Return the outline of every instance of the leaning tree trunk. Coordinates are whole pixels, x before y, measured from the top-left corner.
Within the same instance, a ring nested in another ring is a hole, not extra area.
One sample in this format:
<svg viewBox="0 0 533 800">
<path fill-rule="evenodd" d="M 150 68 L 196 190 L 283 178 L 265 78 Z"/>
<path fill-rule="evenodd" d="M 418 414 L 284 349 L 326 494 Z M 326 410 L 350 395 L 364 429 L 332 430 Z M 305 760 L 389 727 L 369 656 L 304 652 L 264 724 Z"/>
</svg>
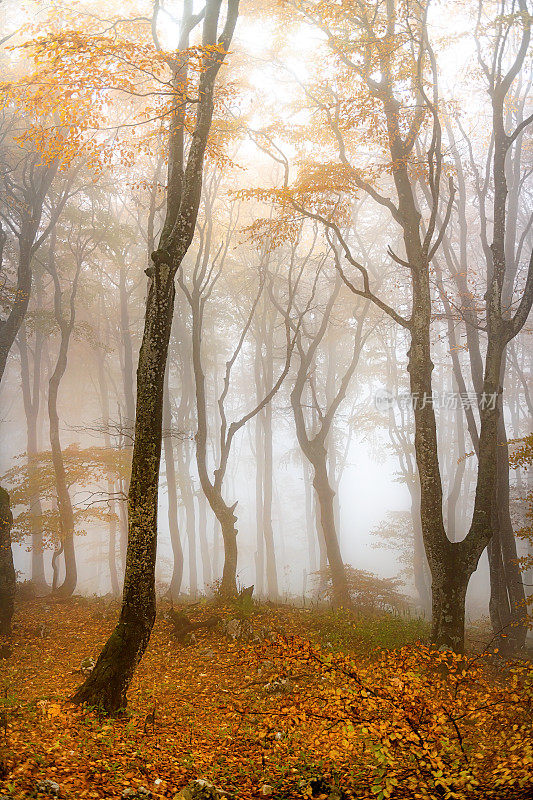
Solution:
<svg viewBox="0 0 533 800">
<path fill-rule="evenodd" d="M 0 487 L 0 636 L 9 636 L 11 632 L 11 625 L 13 616 L 16 578 L 11 547 L 11 530 L 13 518 L 10 508 L 9 494 L 4 488 Z"/>
<path fill-rule="evenodd" d="M 163 394 L 166 362 L 174 302 L 174 286 L 166 291 L 152 281 L 148 294 L 143 339 L 140 351 L 137 375 L 137 401 L 134 448 L 128 502 L 128 543 L 122 607 L 118 624 L 103 649 L 92 673 L 74 695 L 74 701 L 102 707 L 107 713 L 115 714 L 126 706 L 126 692 L 138 664 L 147 646 L 155 618 L 156 608 L 155 585 L 155 560 L 157 533 L 158 482 L 161 451 Z"/>
<path fill-rule="evenodd" d="M 152 254 L 153 266 L 148 268 L 150 284 L 146 302 L 145 323 L 138 364 L 135 434 L 128 502 L 128 543 L 122 607 L 118 624 L 105 645 L 91 674 L 74 695 L 74 701 L 102 707 L 107 713 L 116 713 L 126 705 L 126 693 L 134 672 L 148 644 L 156 613 L 155 576 L 159 466 L 161 457 L 164 382 L 175 295 L 175 276 L 193 240 L 202 189 L 204 156 L 212 122 L 216 77 L 230 45 L 238 14 L 238 0 L 228 0 L 228 11 L 222 35 L 216 37 L 222 4 L 214 0 L 207 0 L 204 13 L 202 42 L 206 49 L 202 57 L 196 108 L 196 119 L 186 162 L 184 158 L 184 112 L 183 93 L 187 62 L 185 57 L 173 76 L 177 92 L 169 140 L 169 171 L 167 193 L 167 212 L 157 251 Z M 191 9 L 188 18 L 184 18 L 179 50 L 187 50 L 193 17 Z"/>
</svg>

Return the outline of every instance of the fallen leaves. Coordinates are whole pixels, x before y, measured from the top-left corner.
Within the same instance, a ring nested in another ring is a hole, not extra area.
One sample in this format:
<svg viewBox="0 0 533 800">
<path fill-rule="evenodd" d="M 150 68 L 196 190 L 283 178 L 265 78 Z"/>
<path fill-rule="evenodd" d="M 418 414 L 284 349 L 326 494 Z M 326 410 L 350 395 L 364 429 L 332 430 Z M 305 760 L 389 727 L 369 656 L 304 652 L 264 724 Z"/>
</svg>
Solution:
<svg viewBox="0 0 533 800">
<path fill-rule="evenodd" d="M 190 781 L 201 777 L 238 798 L 301 798 L 309 795 L 310 780 L 326 777 L 328 785 L 339 782 L 348 798 L 476 798 L 480 797 L 517 798 L 532 787 L 533 747 L 529 725 L 532 706 L 531 670 L 524 664 L 510 664 L 504 678 L 488 671 L 480 660 L 468 666 L 448 655 L 447 677 L 443 677 L 435 654 L 421 645 L 374 653 L 371 657 L 327 653 L 309 642 L 309 614 L 295 610 L 259 610 L 257 625 L 283 632 L 276 640 L 253 645 L 230 641 L 221 631 L 204 630 L 195 647 L 185 647 L 171 637 L 169 626 L 160 614 L 149 646 L 131 687 L 128 714 L 114 721 L 67 702 L 81 678 L 78 667 L 85 659 L 95 657 L 111 630 L 119 607 L 73 602 L 62 604 L 25 603 L 18 610 L 18 623 L 12 643 L 14 655 L 0 666 L 0 682 L 6 689 L 5 775 L 0 781 L 0 791 L 15 799 L 33 797 L 38 781 L 51 780 L 60 786 L 64 800 L 118 800 L 126 789 L 146 786 L 155 800 L 174 797 Z M 51 634 L 44 640 L 24 635 L 25 625 L 46 622 Z M 283 687 L 283 691 L 267 691 L 271 685 Z M 144 724 L 155 708 L 153 724 Z"/>
</svg>

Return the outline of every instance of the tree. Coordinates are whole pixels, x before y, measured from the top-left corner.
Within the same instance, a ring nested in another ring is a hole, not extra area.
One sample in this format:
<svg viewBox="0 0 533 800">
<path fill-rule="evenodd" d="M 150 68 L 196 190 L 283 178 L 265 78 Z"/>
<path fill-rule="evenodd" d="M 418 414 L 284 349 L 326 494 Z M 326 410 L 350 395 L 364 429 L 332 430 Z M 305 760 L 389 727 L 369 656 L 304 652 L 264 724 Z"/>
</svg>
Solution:
<svg viewBox="0 0 533 800">
<path fill-rule="evenodd" d="M 468 534 L 462 541 L 450 542 L 443 519 L 443 491 L 438 456 L 436 419 L 433 407 L 431 341 L 432 303 L 431 264 L 439 248 L 452 213 L 455 190 L 450 177 L 447 200 L 443 204 L 441 184 L 447 172 L 443 157 L 437 63 L 428 35 L 428 3 L 348 3 L 348 7 L 302 1 L 294 4 L 305 19 L 324 33 L 335 73 L 335 89 L 322 83 L 313 88 L 304 87 L 337 147 L 338 162 L 307 167 L 290 190 L 279 194 L 279 202 L 287 216 L 291 207 L 296 213 L 322 222 L 337 253 L 337 269 L 353 293 L 374 303 L 410 333 L 408 367 L 415 422 L 415 451 L 421 491 L 420 511 L 424 544 L 432 575 L 432 639 L 437 645 L 463 651 L 465 597 L 469 579 L 492 535 L 497 466 L 499 404 L 491 402 L 501 394 L 501 373 L 505 346 L 525 324 L 533 299 L 533 260 L 514 316 L 508 319 L 502 304 L 503 283 L 507 280 L 505 254 L 506 187 L 505 160 L 509 147 L 525 126 L 525 121 L 508 135 L 503 120 L 503 103 L 527 55 L 531 23 L 524 0 L 520 0 L 519 15 L 499 18 L 496 50 L 486 76 L 490 79 L 495 137 L 492 167 L 494 186 L 494 224 L 486 303 L 487 341 L 480 411 L 478 474 L 474 510 Z M 358 259 L 337 222 L 343 209 L 341 197 L 357 191 L 363 192 L 388 211 L 400 231 L 404 254 L 388 253 L 410 280 L 411 299 L 409 316 L 401 313 L 374 292 L 367 267 Z M 371 122 L 384 162 L 365 168 L 353 164 L 355 130 Z M 503 58 L 511 30 L 518 30 L 519 45 L 507 69 Z M 423 167 L 414 149 L 425 129 L 429 140 L 424 152 Z M 417 183 L 427 184 L 425 218 L 419 207 Z M 360 284 L 346 274 L 341 258 L 360 276 Z M 395 201 L 386 192 L 393 189 Z"/>
<path fill-rule="evenodd" d="M 0 486 L 0 636 L 8 636 L 11 632 L 11 625 L 14 608 L 15 584 L 15 573 L 11 545 L 11 530 L 13 518 L 10 508 L 10 501 L 8 492 Z"/>
<path fill-rule="evenodd" d="M 43 164 L 38 149 L 29 145 L 23 147 L 22 159 L 17 144 L 18 133 L 17 122 L 6 103 L 1 113 L 0 134 L 0 164 L 2 189 L 0 199 L 0 267 L 4 270 L 8 249 L 8 235 L 3 226 L 2 221 L 17 243 L 17 262 L 14 279 L 10 269 L 4 272 L 12 279 L 4 293 L 3 306 L 7 308 L 7 317 L 0 321 L 0 383 L 3 378 L 9 353 L 18 334 L 28 307 L 32 281 L 32 263 L 34 256 L 54 228 L 71 192 L 70 177 L 61 187 L 52 212 L 46 215 L 45 206 L 53 193 L 52 186 L 58 170 L 59 162 L 57 158 Z M 11 548 L 6 545 L 10 530 L 4 525 L 2 546 L 0 550 L 0 569 L 5 576 L 0 591 L 0 600 L 9 616 L 14 612 L 10 588 L 15 578 Z M 9 498 L 4 502 L 9 513 Z"/>
<path fill-rule="evenodd" d="M 63 583 L 53 591 L 59 596 L 68 597 L 73 594 L 77 581 L 77 571 L 74 544 L 74 517 L 71 499 L 68 489 L 60 439 L 58 410 L 57 406 L 60 384 L 67 368 L 69 346 L 75 323 L 76 297 L 82 269 L 90 253 L 96 248 L 97 244 L 94 240 L 94 207 L 91 224 L 87 226 L 74 223 L 69 234 L 68 256 L 72 256 L 75 264 L 68 302 L 68 313 L 63 306 L 63 298 L 57 262 L 56 233 L 52 234 L 49 257 L 46 263 L 46 269 L 52 278 L 54 287 L 54 317 L 60 333 L 60 343 L 55 366 L 49 381 L 48 406 L 51 451 L 56 480 L 57 499 L 61 529 L 60 534 L 60 549 L 63 555 L 65 564 L 65 575 Z"/>
<path fill-rule="evenodd" d="M 314 311 L 314 319 L 310 324 L 301 327 L 297 340 L 299 363 L 290 399 L 294 417 L 298 442 L 313 471 L 313 484 L 320 512 L 320 525 L 325 544 L 331 577 L 334 605 L 348 607 L 351 603 L 344 564 L 341 556 L 338 525 L 335 514 L 334 497 L 335 493 L 331 485 L 332 477 L 328 468 L 328 441 L 335 415 L 346 394 L 352 377 L 355 371 L 365 339 L 362 332 L 366 308 L 358 309 L 353 337 L 353 345 L 351 355 L 339 381 L 338 387 L 326 386 L 324 404 L 320 404 L 315 370 L 312 365 L 316 363 L 318 350 L 331 324 L 331 316 L 343 282 L 338 274 L 321 317 Z M 309 427 L 304 411 L 303 396 L 307 384 L 309 384 L 314 421 Z"/>
<path fill-rule="evenodd" d="M 40 521 L 42 514 L 42 507 L 39 484 L 36 476 L 33 472 L 34 459 L 39 450 L 38 442 L 37 427 L 41 393 L 41 366 L 44 343 L 46 338 L 46 327 L 40 319 L 26 319 L 21 325 L 17 341 L 20 357 L 21 383 L 27 430 L 27 447 L 30 493 L 29 500 L 32 534 L 32 566 L 31 579 L 38 593 L 48 590 L 45 575 L 43 537 Z M 40 274 L 37 278 L 37 298 L 42 302 L 43 295 L 42 286 L 42 277 Z M 33 340 L 33 350 L 30 346 L 29 341 Z M 30 357 L 30 351 L 32 351 L 32 364 Z"/>
<path fill-rule="evenodd" d="M 163 420 L 165 429 L 164 444 L 164 451 L 168 501 L 168 515 L 169 529 L 174 559 L 172 576 L 169 588 L 170 599 L 180 596 L 183 568 L 183 554 L 178 523 L 178 512 L 177 481 L 175 468 L 174 451 L 171 434 L 172 420 L 170 397 L 167 371 L 163 413 Z"/>
<path fill-rule="evenodd" d="M 234 211 L 235 201 L 231 209 L 227 233 L 215 257 L 210 254 L 215 218 L 214 205 L 219 181 L 214 181 L 210 192 L 204 193 L 205 219 L 199 249 L 190 276 L 180 273 L 179 282 L 191 309 L 192 358 L 196 397 L 197 432 L 196 437 L 196 457 L 200 483 L 211 508 L 220 524 L 224 543 L 224 566 L 219 591 L 221 597 L 233 597 L 237 591 L 237 518 L 235 514 L 237 502 L 231 504 L 224 499 L 224 482 L 235 437 L 246 424 L 264 410 L 280 388 L 289 370 L 294 341 L 290 334 L 289 317 L 296 280 L 293 275 L 293 264 L 289 266 L 287 297 L 287 310 L 284 315 L 285 341 L 282 367 L 276 379 L 268 385 L 254 407 L 232 421 L 228 422 L 227 401 L 236 364 L 241 356 L 261 299 L 265 292 L 268 280 L 268 264 L 261 260 L 257 269 L 257 283 L 242 323 L 239 319 L 239 332 L 236 344 L 226 361 L 221 389 L 217 399 L 219 425 L 211 423 L 208 417 L 208 403 L 206 384 L 204 342 L 206 306 L 220 278 L 238 217 Z M 211 426 L 215 431 L 217 441 L 216 464 L 211 476 L 208 461 L 208 439 Z"/>
<path fill-rule="evenodd" d="M 4 373 L 8 356 L 26 313 L 30 297 L 32 280 L 32 261 L 35 254 L 53 230 L 71 193 L 74 171 L 60 184 L 57 199 L 52 187 L 58 171 L 60 161 L 56 159 L 44 164 L 37 148 L 26 145 L 22 162 L 16 148 L 17 131 L 15 122 L 3 112 L 2 191 L 2 206 L 0 216 L 9 231 L 17 242 L 18 255 L 14 285 L 10 287 L 11 301 L 6 319 L 0 320 L 0 381 Z M 0 223 L 0 257 L 6 258 L 8 234 Z M 51 196 L 55 201 L 49 210 Z"/>
<path fill-rule="evenodd" d="M 230 46 L 238 15 L 238 0 L 228 0 L 226 21 L 219 35 L 222 6 L 221 0 L 207 0 L 203 11 L 194 16 L 191 2 L 185 2 L 178 51 L 175 58 L 169 60 L 174 90 L 173 115 L 169 139 L 167 205 L 165 221 L 157 249 L 152 255 L 153 266 L 147 269 L 150 282 L 146 303 L 144 332 L 138 361 L 135 430 L 131 479 L 128 498 L 128 544 L 122 606 L 118 624 L 103 649 L 91 674 L 74 695 L 75 702 L 99 706 L 113 714 L 125 706 L 127 690 L 135 669 L 147 646 L 155 618 L 155 562 L 157 535 L 157 505 L 162 436 L 163 388 L 174 303 L 174 280 L 193 239 L 201 193 L 204 157 L 213 117 L 216 78 Z M 186 132 L 185 103 L 188 93 L 187 71 L 190 57 L 189 36 L 203 18 L 202 37 L 194 126 L 188 152 L 185 156 L 185 136 Z M 158 1 L 155 3 L 153 29 L 157 36 Z"/>
</svg>

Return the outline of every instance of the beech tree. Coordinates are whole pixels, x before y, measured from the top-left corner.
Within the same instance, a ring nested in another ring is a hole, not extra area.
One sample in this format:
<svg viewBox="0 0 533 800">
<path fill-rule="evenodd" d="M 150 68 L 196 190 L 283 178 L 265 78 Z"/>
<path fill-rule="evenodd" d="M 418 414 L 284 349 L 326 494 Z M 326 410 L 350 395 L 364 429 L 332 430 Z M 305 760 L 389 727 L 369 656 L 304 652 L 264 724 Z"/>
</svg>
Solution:
<svg viewBox="0 0 533 800">
<path fill-rule="evenodd" d="M 480 421 L 476 499 L 468 534 L 460 541 L 449 541 L 443 517 L 443 491 L 438 456 L 436 419 L 432 401 L 432 307 L 431 264 L 438 251 L 452 213 L 455 189 L 450 176 L 446 194 L 442 187 L 445 177 L 436 57 L 428 37 L 428 3 L 364 3 L 359 0 L 340 6 L 302 1 L 293 4 L 304 19 L 324 33 L 336 77 L 335 88 L 322 84 L 305 90 L 336 145 L 339 166 L 330 163 L 306 170 L 292 186 L 277 196 L 281 207 L 322 222 L 338 253 L 337 266 L 344 281 L 354 294 L 370 300 L 410 333 L 408 367 L 411 394 L 414 399 L 415 451 L 421 491 L 420 510 L 424 545 L 432 575 L 432 639 L 437 645 L 463 651 L 465 599 L 469 580 L 492 536 L 497 456 L 499 405 L 489 401 L 501 394 L 501 373 L 505 346 L 523 327 L 533 302 L 533 262 L 512 318 L 502 304 L 502 292 L 507 276 L 505 252 L 506 201 L 506 156 L 513 142 L 528 123 L 524 119 L 511 133 L 506 132 L 503 111 L 506 97 L 527 55 L 531 23 L 525 0 L 521 0 L 519 15 L 499 16 L 490 66 L 486 70 L 492 107 L 495 142 L 491 167 L 494 186 L 492 256 L 488 271 L 486 301 L 487 344 L 480 407 Z M 389 255 L 409 276 L 411 293 L 409 314 L 398 311 L 374 291 L 367 266 L 359 261 L 337 221 L 341 209 L 338 197 L 361 191 L 388 210 L 401 235 L 404 253 L 399 255 L 389 248 Z M 370 121 L 378 128 L 385 163 L 364 168 L 354 163 L 355 128 Z M 427 184 L 428 205 L 421 210 L 416 188 L 419 180 Z M 509 54 L 509 31 L 517 31 L 518 47 Z M 417 141 L 423 156 L 423 167 L 414 156 Z M 429 136 L 425 149 L 421 136 L 425 130 Z M 348 275 L 343 263 L 347 263 L 354 274 Z M 394 190 L 394 199 L 387 194 L 388 189 Z"/>
<path fill-rule="evenodd" d="M 58 158 L 43 164 L 38 148 L 29 143 L 24 145 L 22 155 L 17 140 L 21 133 L 19 119 L 2 94 L 3 105 L 0 115 L 0 267 L 5 277 L 2 306 L 5 318 L 0 319 L 0 383 L 4 377 L 7 361 L 26 314 L 31 294 L 34 257 L 52 232 L 72 192 L 72 186 L 75 170 L 70 173 L 66 180 L 56 180 L 59 166 Z M 15 578 L 7 521 L 11 512 L 1 512 L 5 517 L 3 528 L 3 542 L 0 552 L 0 569 L 7 576 L 0 586 L 0 600 L 12 615 Z M 9 510 L 9 496 L 3 498 L 3 504 Z M 11 239 L 17 244 L 13 249 Z M 23 118 L 23 125 L 29 121 Z M 6 622 L 6 631 L 10 623 Z"/>
<path fill-rule="evenodd" d="M 239 0 L 228 0 L 226 19 L 221 31 L 222 0 L 207 0 L 204 9 L 195 16 L 191 2 L 185 2 L 179 44 L 175 57 L 168 61 L 175 93 L 169 141 L 167 204 L 165 220 L 157 248 L 152 255 L 153 266 L 147 270 L 150 283 L 146 302 L 145 323 L 137 371 L 137 394 L 132 469 L 128 500 L 128 545 L 121 614 L 117 625 L 99 657 L 94 670 L 74 696 L 74 701 L 100 706 L 109 713 L 115 713 L 126 704 L 126 692 L 136 667 L 147 646 L 155 618 L 155 562 L 157 535 L 157 505 L 162 436 L 163 388 L 175 295 L 174 280 L 193 239 L 201 194 L 204 158 L 213 116 L 216 79 L 230 46 L 238 15 Z M 194 124 L 189 149 L 185 151 L 186 124 L 185 107 L 188 95 L 189 37 L 199 23 L 203 26 Z M 156 46 L 158 5 L 156 1 L 153 19 Z"/>
<path fill-rule="evenodd" d="M 230 218 L 228 229 L 216 255 L 212 256 L 211 247 L 215 216 L 214 202 L 218 186 L 215 182 L 210 193 L 205 193 L 205 220 L 199 248 L 190 277 L 183 272 L 179 275 L 179 282 L 191 309 L 192 360 L 195 384 L 197 425 L 196 442 L 196 453 L 198 472 L 202 489 L 221 527 L 224 544 L 224 564 L 219 593 L 222 597 L 233 597 L 237 592 L 237 518 L 234 512 L 238 502 L 231 504 L 224 499 L 223 487 L 232 448 L 237 433 L 269 404 L 280 388 L 289 370 L 294 341 L 291 337 L 288 316 L 292 307 L 296 280 L 291 265 L 288 276 L 287 309 L 284 325 L 286 334 L 282 367 L 255 406 L 230 422 L 227 417 L 227 398 L 231 387 L 232 373 L 249 335 L 258 304 L 269 280 L 268 263 L 260 263 L 256 271 L 257 282 L 249 308 L 240 327 L 237 343 L 226 362 L 217 404 L 220 422 L 215 428 L 215 435 L 218 440 L 217 462 L 211 476 L 208 461 L 208 439 L 210 426 L 206 391 L 205 358 L 203 352 L 203 340 L 206 306 L 220 277 L 236 223 Z"/>
</svg>

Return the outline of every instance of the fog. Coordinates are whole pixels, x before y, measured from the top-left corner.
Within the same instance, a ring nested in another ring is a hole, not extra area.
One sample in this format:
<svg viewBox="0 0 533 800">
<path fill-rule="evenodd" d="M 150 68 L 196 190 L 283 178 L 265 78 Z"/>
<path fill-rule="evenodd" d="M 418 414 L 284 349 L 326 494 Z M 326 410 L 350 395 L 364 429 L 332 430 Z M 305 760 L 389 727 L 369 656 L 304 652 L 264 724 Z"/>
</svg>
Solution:
<svg viewBox="0 0 533 800">
<path fill-rule="evenodd" d="M 157 595 L 192 600 L 218 592 L 231 534 L 222 536 L 221 519 L 235 514 L 238 590 L 253 584 L 256 598 L 311 604 L 331 598 L 329 565 L 337 541 L 343 565 L 386 579 L 396 577 L 409 614 L 429 615 L 431 572 L 423 552 L 413 410 L 408 368 L 409 334 L 403 323 L 417 304 L 400 216 L 389 210 L 396 193 L 382 120 L 371 108 L 373 86 L 383 79 L 377 67 L 367 75 L 371 101 L 328 47 L 328 37 L 312 18 L 271 19 L 266 4 L 244 4 L 229 58 L 221 70 L 211 138 L 207 146 L 200 204 L 191 243 L 178 268 L 164 389 L 157 525 Z M 120 12 L 118 3 L 70 3 L 64 19 L 48 4 L 1 4 L 10 47 L 1 51 L 4 79 L 8 84 L 1 118 L 2 321 L 17 304 L 21 271 L 31 272 L 29 301 L 7 359 L 0 392 L 0 473 L 11 496 L 13 553 L 18 582 L 31 582 L 38 596 L 61 591 L 86 595 L 120 595 L 126 561 L 127 509 L 137 388 L 136 375 L 147 303 L 155 278 L 150 254 L 158 249 L 169 207 L 168 144 L 172 96 L 164 59 L 176 49 L 182 3 L 167 3 L 155 17 L 160 59 L 148 70 L 142 48 L 150 41 L 149 4 L 133 3 L 119 33 L 132 45 L 121 77 L 113 52 L 102 65 L 89 48 L 90 67 L 69 62 L 68 52 L 51 61 L 39 45 L 33 62 L 20 45 L 37 34 L 32 9 L 49 37 L 78 26 L 94 32 Z M 406 110 L 401 125 L 414 125 L 416 145 L 409 156 L 413 194 L 420 210 L 422 236 L 434 225 L 430 263 L 432 398 L 436 419 L 444 521 L 449 541 L 463 541 L 470 529 L 477 478 L 477 445 L 471 437 L 483 422 L 475 370 L 487 354 L 487 255 L 493 239 L 492 112 L 480 64 L 491 48 L 490 35 L 480 28 L 478 52 L 471 30 L 476 13 L 464 3 L 444 15 L 436 3 L 426 20 L 437 64 L 426 65 L 440 94 L 432 97 L 440 116 L 438 140 L 430 112 L 416 118 L 421 92 L 399 67 L 394 86 Z M 523 126 L 508 154 L 505 313 L 514 313 L 524 295 L 531 244 L 531 133 Z M 503 372 L 501 449 L 531 433 L 531 326 L 525 321 L 508 346 Z M 505 567 L 528 553 L 528 541 L 514 536 L 523 525 L 532 472 L 528 465 L 500 473 L 496 504 L 499 530 L 510 524 L 502 550 L 506 580 L 517 581 Z M 515 130 L 530 113 L 529 55 L 514 80 L 505 111 L 506 128 Z M 487 617 L 491 583 L 485 549 L 468 585 L 467 618 Z M 520 34 L 513 29 L 502 60 L 511 64 Z M 196 91 L 198 65 L 192 55 L 190 85 Z M 520 598 L 509 588 L 509 611 Z M 439 150 L 430 170 L 423 159 Z M 192 124 L 185 121 L 187 154 Z M 437 159 L 443 176 L 434 184 Z M 330 530 L 323 527 L 331 503 Z M 26 246 L 30 263 L 20 266 Z M 363 290 L 363 272 L 373 291 Z"/>
</svg>

